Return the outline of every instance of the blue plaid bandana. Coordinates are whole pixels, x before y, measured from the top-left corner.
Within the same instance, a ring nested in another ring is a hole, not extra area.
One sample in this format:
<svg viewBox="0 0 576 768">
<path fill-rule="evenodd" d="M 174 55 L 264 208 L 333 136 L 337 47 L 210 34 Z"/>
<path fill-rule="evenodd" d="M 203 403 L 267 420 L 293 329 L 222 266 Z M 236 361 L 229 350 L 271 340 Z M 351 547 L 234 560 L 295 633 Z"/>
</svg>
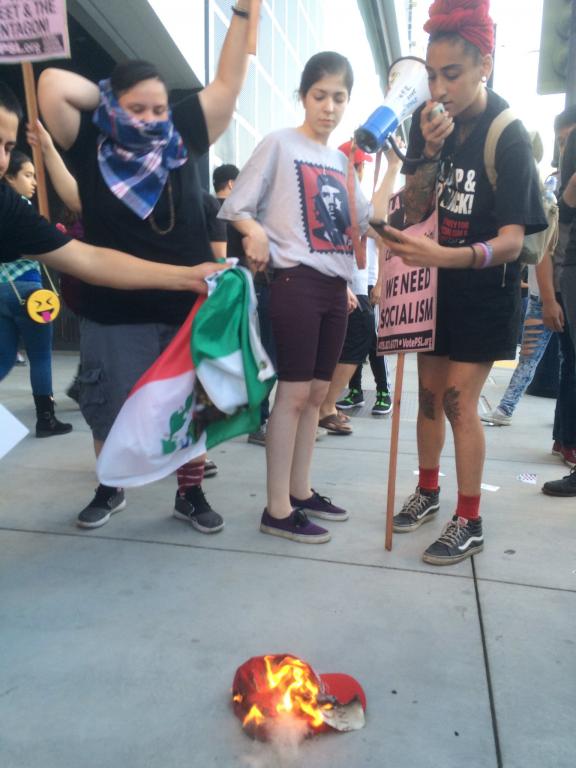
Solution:
<svg viewBox="0 0 576 768">
<path fill-rule="evenodd" d="M 100 81 L 100 105 L 94 112 L 93 123 L 101 132 L 98 141 L 98 160 L 100 171 L 110 191 L 140 218 L 145 219 L 150 215 L 159 199 L 171 169 L 177 168 L 186 162 L 188 154 L 181 137 L 174 127 L 170 110 L 167 121 L 145 122 L 131 117 L 119 106 L 110 86 L 110 79 Z"/>
</svg>

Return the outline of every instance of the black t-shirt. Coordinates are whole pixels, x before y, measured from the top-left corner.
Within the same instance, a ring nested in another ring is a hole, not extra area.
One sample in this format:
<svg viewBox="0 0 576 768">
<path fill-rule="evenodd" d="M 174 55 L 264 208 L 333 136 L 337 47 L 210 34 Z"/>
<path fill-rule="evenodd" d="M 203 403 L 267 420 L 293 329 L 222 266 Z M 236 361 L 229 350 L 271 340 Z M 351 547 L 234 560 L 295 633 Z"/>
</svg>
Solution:
<svg viewBox="0 0 576 768">
<path fill-rule="evenodd" d="M 497 145 L 495 163 L 498 178 L 495 192 L 486 174 L 484 163 L 484 146 L 487 133 L 493 119 L 509 105 L 493 91 L 488 91 L 487 107 L 469 136 L 460 146 L 456 147 L 455 132 L 446 140 L 441 153 L 441 173 L 447 181 L 439 202 L 439 243 L 448 246 L 459 246 L 492 239 L 496 236 L 500 227 L 513 224 L 525 225 L 526 235 L 546 228 L 547 223 L 542 206 L 537 173 L 527 132 L 519 121 L 514 121 L 502 133 Z M 420 157 L 425 144 L 420 128 L 420 109 L 414 116 L 410 132 L 408 157 Z M 406 162 L 404 169 L 407 174 L 414 173 L 415 167 Z"/>
<path fill-rule="evenodd" d="M 70 238 L 51 225 L 48 221 L 38 214 L 32 206 L 6 184 L 0 182 L 0 262 L 9 262 L 28 256 L 35 256 L 55 250 L 70 242 Z"/>
<path fill-rule="evenodd" d="M 195 94 L 172 106 L 174 123 L 189 151 L 187 162 L 169 174 L 174 214 L 173 230 L 162 235 L 152 229 L 149 219 L 142 220 L 109 190 L 100 172 L 97 156 L 98 129 L 92 124 L 92 112 L 83 112 L 79 135 L 68 153 L 78 182 L 83 212 L 86 242 L 125 251 L 145 260 L 169 264 L 189 266 L 213 260 L 206 228 L 201 188 L 196 161 L 210 148 L 205 118 L 198 98 Z M 140 291 L 124 291 L 83 284 L 81 300 L 81 315 L 104 324 L 159 322 L 178 325 L 185 319 L 196 297 L 194 293 L 152 290 Z M 171 216 L 170 190 L 167 182 L 153 213 L 157 228 L 161 230 L 168 228 Z"/>
<path fill-rule="evenodd" d="M 560 195 L 559 207 L 560 226 L 569 228 L 569 233 L 566 245 L 564 251 L 560 256 L 561 266 L 576 266 L 576 208 L 569 207 Z M 555 257 L 559 249 L 557 247 Z"/>
<path fill-rule="evenodd" d="M 227 226 L 225 221 L 217 218 L 222 203 L 219 199 L 204 191 L 203 194 L 204 208 L 207 226 L 208 238 L 210 242 L 227 242 Z"/>
</svg>

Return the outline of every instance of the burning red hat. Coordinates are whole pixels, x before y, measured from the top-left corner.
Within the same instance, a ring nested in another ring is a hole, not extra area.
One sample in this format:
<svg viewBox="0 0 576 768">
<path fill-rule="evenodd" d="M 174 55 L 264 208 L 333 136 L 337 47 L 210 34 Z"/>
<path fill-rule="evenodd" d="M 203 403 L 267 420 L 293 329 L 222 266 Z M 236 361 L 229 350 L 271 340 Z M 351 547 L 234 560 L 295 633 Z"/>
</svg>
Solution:
<svg viewBox="0 0 576 768">
<path fill-rule="evenodd" d="M 456 33 L 477 47 L 483 55 L 491 54 L 494 47 L 494 25 L 489 13 L 489 0 L 435 0 L 429 9 L 429 19 L 424 26 L 424 30 L 431 35 L 440 32 L 452 32 Z"/>
<path fill-rule="evenodd" d="M 366 707 L 366 697 L 359 683 L 351 676 L 340 673 L 317 674 L 308 663 L 291 654 L 272 654 L 265 656 L 252 657 L 236 670 L 232 688 L 232 698 L 234 713 L 242 722 L 245 732 L 258 740 L 267 740 L 279 718 L 289 718 L 293 724 L 299 723 L 302 734 L 309 735 L 333 730 L 340 731 L 356 730 L 364 725 L 364 711 Z"/>
<path fill-rule="evenodd" d="M 360 164 L 364 162 L 373 162 L 373 157 L 356 146 L 354 153 L 354 165 Z M 339 151 L 340 151 L 348 157 L 350 156 L 352 141 L 346 142 L 338 147 Z"/>
</svg>

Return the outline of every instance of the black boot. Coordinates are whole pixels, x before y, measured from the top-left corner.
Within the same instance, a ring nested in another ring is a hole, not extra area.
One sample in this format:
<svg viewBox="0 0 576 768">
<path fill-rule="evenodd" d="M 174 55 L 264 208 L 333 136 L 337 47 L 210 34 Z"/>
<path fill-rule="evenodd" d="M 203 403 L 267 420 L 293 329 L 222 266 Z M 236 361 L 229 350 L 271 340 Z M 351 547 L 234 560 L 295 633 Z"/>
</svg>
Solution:
<svg viewBox="0 0 576 768">
<path fill-rule="evenodd" d="M 34 395 L 37 416 L 36 431 L 36 437 L 41 438 L 64 434 L 71 432 L 73 428 L 71 424 L 63 423 L 56 419 L 54 412 L 54 401 L 52 395 Z"/>
</svg>

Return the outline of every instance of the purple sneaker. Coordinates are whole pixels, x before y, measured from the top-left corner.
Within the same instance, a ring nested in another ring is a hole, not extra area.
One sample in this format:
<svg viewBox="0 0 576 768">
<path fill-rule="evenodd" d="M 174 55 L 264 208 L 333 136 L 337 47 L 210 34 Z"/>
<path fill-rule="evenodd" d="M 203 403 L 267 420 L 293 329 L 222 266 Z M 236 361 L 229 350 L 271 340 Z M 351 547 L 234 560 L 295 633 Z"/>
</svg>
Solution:
<svg viewBox="0 0 576 768">
<path fill-rule="evenodd" d="M 331 537 L 330 533 L 326 530 L 309 521 L 305 512 L 301 508 L 294 509 L 288 517 L 281 519 L 277 519 L 270 516 L 266 508 L 265 508 L 262 514 L 260 529 L 261 532 L 276 536 L 287 538 L 297 542 L 315 544 L 324 543 L 329 541 Z"/>
<path fill-rule="evenodd" d="M 344 521 L 348 519 L 349 513 L 345 510 L 331 503 L 331 499 L 325 496 L 322 496 L 312 489 L 312 496 L 305 500 L 300 500 L 290 495 L 290 501 L 293 506 L 305 509 L 309 516 L 327 520 L 340 521 Z"/>
</svg>

